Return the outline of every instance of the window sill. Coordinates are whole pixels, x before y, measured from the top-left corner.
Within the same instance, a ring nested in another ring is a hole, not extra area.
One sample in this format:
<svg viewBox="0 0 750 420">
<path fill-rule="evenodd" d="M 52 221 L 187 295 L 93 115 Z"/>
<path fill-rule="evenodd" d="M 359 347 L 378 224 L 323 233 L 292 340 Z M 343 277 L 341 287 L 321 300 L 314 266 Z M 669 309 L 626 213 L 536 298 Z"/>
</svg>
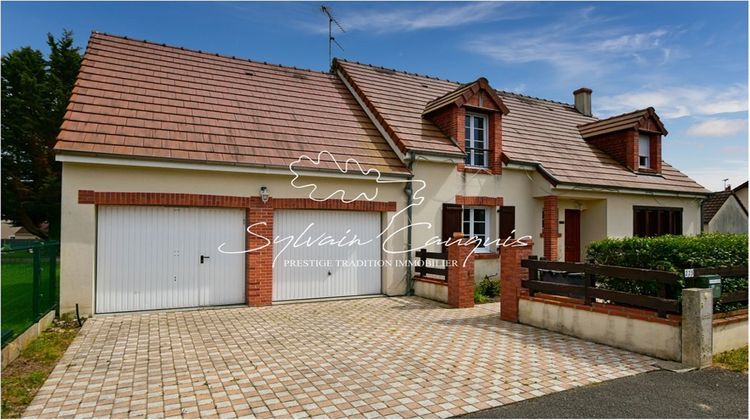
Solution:
<svg viewBox="0 0 750 420">
<path fill-rule="evenodd" d="M 492 175 L 494 174 L 492 170 L 488 167 L 479 167 L 469 166 L 465 166 L 463 167 L 459 167 L 458 170 L 462 172 L 468 173 L 483 174 Z"/>
<path fill-rule="evenodd" d="M 478 251 L 478 252 L 474 254 L 474 256 L 475 260 L 480 259 L 478 260 L 493 259 L 498 259 L 500 255 L 499 254 L 498 252 L 482 252 Z"/>
</svg>

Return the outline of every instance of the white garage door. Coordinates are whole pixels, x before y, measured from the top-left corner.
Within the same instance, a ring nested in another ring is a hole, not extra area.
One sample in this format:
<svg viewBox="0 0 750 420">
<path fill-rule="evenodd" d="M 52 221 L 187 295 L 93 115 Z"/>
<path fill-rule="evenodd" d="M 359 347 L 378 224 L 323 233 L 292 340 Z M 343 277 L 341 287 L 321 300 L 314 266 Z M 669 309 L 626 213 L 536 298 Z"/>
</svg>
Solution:
<svg viewBox="0 0 750 420">
<path fill-rule="evenodd" d="M 225 250 L 240 251 L 245 248 L 244 211 L 240 209 L 196 208 L 142 206 L 101 206 L 98 210 L 96 298 L 96 312 L 100 313 L 233 304 L 243 303 L 245 299 L 245 254 L 227 254 L 219 252 L 217 248 L 226 241 Z"/>
<path fill-rule="evenodd" d="M 274 237 L 283 240 L 290 236 L 294 240 L 284 249 L 286 242 L 274 244 L 275 264 L 273 270 L 273 301 L 377 294 L 381 293 L 381 268 L 377 265 L 381 258 L 380 241 L 378 237 L 381 228 L 380 213 L 341 211 L 315 210 L 276 210 L 274 221 Z M 350 241 L 356 237 L 362 245 L 343 246 L 335 245 L 320 245 L 326 236 L 342 244 Z"/>
</svg>

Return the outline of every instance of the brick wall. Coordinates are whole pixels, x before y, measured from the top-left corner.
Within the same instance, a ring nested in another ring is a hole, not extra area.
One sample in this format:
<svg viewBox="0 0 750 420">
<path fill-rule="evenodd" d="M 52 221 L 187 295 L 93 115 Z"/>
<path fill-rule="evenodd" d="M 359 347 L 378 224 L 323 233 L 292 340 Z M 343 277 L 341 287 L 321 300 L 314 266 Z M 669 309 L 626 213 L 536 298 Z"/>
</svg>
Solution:
<svg viewBox="0 0 750 420">
<path fill-rule="evenodd" d="M 448 270 L 447 276 L 448 292 L 448 304 L 457 308 L 469 308 L 474 306 L 473 294 L 474 286 L 474 256 L 471 252 L 473 246 L 469 245 L 463 245 L 456 242 L 447 246 Z M 463 237 L 463 233 L 455 232 L 453 238 L 454 241 Z"/>
<path fill-rule="evenodd" d="M 462 163 L 458 164 L 458 169 L 462 171 L 484 173 L 501 174 L 502 170 L 502 113 L 493 109 L 497 108 L 491 100 L 486 98 L 483 102 L 487 105 L 492 103 L 493 107 L 484 112 L 488 118 L 489 161 L 487 169 L 472 168 L 468 168 Z M 446 135 L 453 138 L 461 149 L 465 151 L 465 119 L 466 109 L 455 105 L 450 105 L 435 112 L 430 118 L 433 123 Z M 475 95 L 467 102 L 468 106 L 476 102 L 479 95 Z M 480 110 L 476 112 L 482 113 Z"/>
<path fill-rule="evenodd" d="M 662 167 L 662 158 L 661 135 L 652 135 L 650 145 L 651 167 L 656 173 L 661 173 Z"/>
<path fill-rule="evenodd" d="M 558 241 L 560 236 L 559 232 L 558 207 L 558 196 L 544 196 L 544 205 L 543 230 L 542 234 L 544 243 L 544 257 L 551 261 L 558 261 Z"/>
<path fill-rule="evenodd" d="M 638 132 L 635 130 L 627 130 L 618 132 L 606 134 L 589 138 L 587 141 L 600 149 L 631 170 L 637 170 L 638 166 L 638 148 L 637 150 Z"/>
<path fill-rule="evenodd" d="M 528 269 L 521 267 L 521 260 L 528 259 L 531 254 L 533 244 L 530 241 L 526 247 L 502 247 L 500 251 L 501 273 L 500 272 L 501 290 L 501 319 L 507 321 L 514 322 L 518 322 L 518 300 L 522 289 L 521 282 L 528 279 Z"/>
<path fill-rule="evenodd" d="M 446 136 L 451 137 L 457 142 L 459 147 L 464 151 L 465 143 L 465 135 L 464 131 L 465 121 L 465 109 L 454 105 L 449 105 L 435 112 L 430 118 L 432 121 Z"/>
<path fill-rule="evenodd" d="M 490 207 L 503 205 L 503 197 L 477 196 L 468 196 L 456 195 L 454 203 L 467 206 L 485 206 Z"/>
<path fill-rule="evenodd" d="M 246 238 L 248 249 L 252 249 L 267 245 L 259 250 L 247 253 L 246 276 L 246 301 L 248 305 L 253 306 L 271 305 L 272 298 L 273 271 L 272 267 L 273 255 L 273 243 L 269 244 L 264 239 L 247 233 Z M 274 211 L 270 204 L 253 207 L 246 210 L 248 225 L 259 224 L 252 227 L 252 232 L 269 239 L 273 239 L 273 227 Z"/>
<path fill-rule="evenodd" d="M 113 205 L 144 205 L 206 207 L 245 208 L 248 226 L 254 224 L 251 232 L 273 240 L 274 209 L 301 209 L 388 212 L 396 211 L 397 207 L 396 202 L 357 201 L 350 203 L 345 203 L 338 200 L 317 201 L 306 198 L 270 198 L 267 203 L 263 203 L 260 197 L 226 196 L 198 194 L 140 192 L 101 192 L 89 190 L 78 190 L 78 204 Z M 273 254 L 273 246 L 263 239 L 248 233 L 246 237 L 247 249 L 253 249 L 268 244 L 260 250 L 246 253 L 246 303 L 251 306 L 271 305 L 272 301 L 273 274 L 272 270 Z"/>
<path fill-rule="evenodd" d="M 637 171 L 661 173 L 662 167 L 662 158 L 661 135 L 657 134 L 651 135 L 650 150 L 651 161 L 649 170 L 640 168 L 639 155 L 639 130 L 633 129 L 592 137 L 586 140 L 612 157 L 630 170 Z"/>
</svg>

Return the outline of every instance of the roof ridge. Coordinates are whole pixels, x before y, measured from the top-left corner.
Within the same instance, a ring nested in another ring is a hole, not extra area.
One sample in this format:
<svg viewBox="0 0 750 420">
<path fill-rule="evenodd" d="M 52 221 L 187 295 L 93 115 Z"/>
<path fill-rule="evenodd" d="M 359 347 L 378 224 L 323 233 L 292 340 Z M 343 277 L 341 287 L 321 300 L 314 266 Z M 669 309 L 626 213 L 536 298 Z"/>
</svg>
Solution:
<svg viewBox="0 0 750 420">
<path fill-rule="evenodd" d="M 650 109 L 653 109 L 653 107 L 646 107 L 648 108 L 639 109 L 632 111 L 627 112 L 616 115 L 614 115 L 604 118 L 600 118 L 596 121 L 594 121 L 580 125 L 582 126 L 599 122 L 603 122 L 607 120 L 626 116 L 633 114 L 636 114 L 646 112 Z"/>
<path fill-rule="evenodd" d="M 552 103 L 569 106 L 569 107 L 573 107 L 573 104 L 560 101 L 553 100 L 551 99 L 541 98 L 514 92 L 502 90 L 494 89 L 498 92 L 502 94 L 506 94 L 539 101 Z"/>
<path fill-rule="evenodd" d="M 409 72 L 404 70 L 400 70 L 392 68 L 365 63 L 353 60 L 349 60 L 341 58 L 336 57 L 335 59 L 339 61 L 365 66 L 375 69 L 388 70 L 397 73 L 409 75 L 426 78 L 428 79 L 441 81 L 463 85 L 467 83 L 461 82 L 428 75 L 414 72 Z"/>
<path fill-rule="evenodd" d="M 397 73 L 410 75 L 427 78 L 433 80 L 443 81 L 457 84 L 461 86 L 473 83 L 484 77 L 484 75 L 470 82 L 462 82 L 418 73 L 375 65 L 361 62 L 353 60 L 349 60 L 337 57 L 336 60 L 351 63 L 368 67 L 375 69 L 389 70 Z M 560 101 L 556 101 L 551 99 L 541 98 L 525 95 L 519 93 L 496 89 L 494 90 L 497 92 L 513 95 L 526 98 L 569 106 L 573 106 L 572 104 Z"/>
<path fill-rule="evenodd" d="M 241 62 L 249 62 L 268 66 L 293 70 L 310 72 L 315 74 L 332 75 L 329 71 L 316 70 L 274 63 L 270 63 L 266 61 L 255 60 L 248 58 L 243 58 L 232 55 L 202 51 L 202 50 L 179 46 L 126 36 L 122 35 L 118 35 L 92 30 L 92 35 L 101 35 L 118 39 L 138 42 L 177 50 L 191 52 L 209 56 L 212 57 L 220 57 L 235 60 Z M 90 37 L 89 42 L 90 44 L 91 39 Z"/>
</svg>

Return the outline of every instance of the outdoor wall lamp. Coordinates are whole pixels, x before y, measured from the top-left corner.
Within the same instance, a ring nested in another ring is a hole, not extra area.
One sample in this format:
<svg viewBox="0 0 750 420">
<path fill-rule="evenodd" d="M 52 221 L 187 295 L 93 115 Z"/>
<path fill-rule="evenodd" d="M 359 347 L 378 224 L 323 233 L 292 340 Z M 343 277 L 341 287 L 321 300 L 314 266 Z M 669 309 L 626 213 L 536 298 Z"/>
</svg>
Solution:
<svg viewBox="0 0 750 420">
<path fill-rule="evenodd" d="M 270 195 L 269 189 L 265 186 L 262 186 L 260 189 L 260 195 L 261 199 L 264 204 L 268 202 Z"/>
</svg>

